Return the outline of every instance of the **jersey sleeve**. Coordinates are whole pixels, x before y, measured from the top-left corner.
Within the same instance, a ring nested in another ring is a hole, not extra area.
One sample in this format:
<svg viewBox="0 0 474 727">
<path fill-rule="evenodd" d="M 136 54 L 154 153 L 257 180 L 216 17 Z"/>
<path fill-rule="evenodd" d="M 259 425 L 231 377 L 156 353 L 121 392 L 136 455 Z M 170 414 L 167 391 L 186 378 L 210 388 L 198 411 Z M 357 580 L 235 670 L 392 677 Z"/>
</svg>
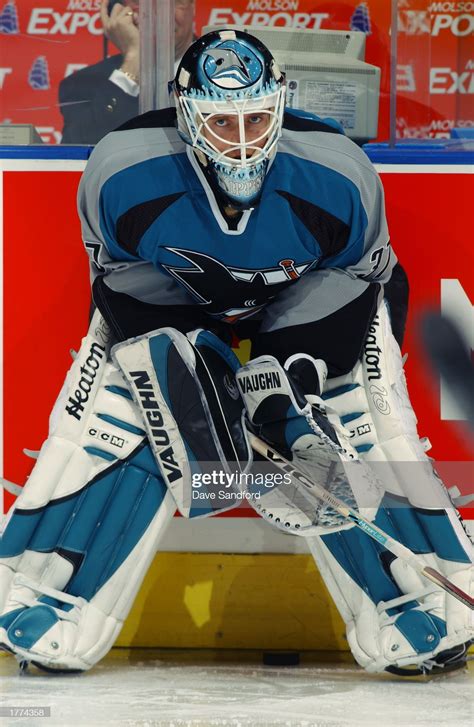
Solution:
<svg viewBox="0 0 474 727">
<path fill-rule="evenodd" d="M 78 208 L 84 245 L 89 256 L 93 300 L 110 326 L 116 338 L 122 340 L 142 334 L 163 326 L 172 326 L 184 332 L 203 326 L 203 315 L 189 294 L 172 278 L 156 268 L 152 262 L 142 257 L 138 242 L 158 212 L 153 206 L 156 189 L 152 186 L 157 176 L 150 173 L 149 166 L 177 151 L 169 135 L 161 134 L 154 128 L 149 131 L 154 143 L 134 143 L 134 139 L 146 137 L 147 129 L 138 134 L 117 130 L 100 141 L 92 154 L 80 183 L 78 194 Z M 144 178 L 151 201 L 148 209 L 146 197 L 143 214 L 131 216 L 129 212 L 137 204 L 143 202 L 143 188 L 139 184 Z M 130 225 L 130 216 L 135 221 Z"/>
<path fill-rule="evenodd" d="M 351 233 L 347 246 L 335 256 L 324 258 L 321 268 L 338 268 L 344 270 L 347 275 L 352 278 L 359 278 L 368 282 L 384 283 L 389 280 L 397 259 L 391 245 L 385 211 L 384 191 L 380 178 L 373 167 L 364 164 L 361 168 L 357 186 L 357 192 L 353 196 L 351 222 Z"/>
</svg>

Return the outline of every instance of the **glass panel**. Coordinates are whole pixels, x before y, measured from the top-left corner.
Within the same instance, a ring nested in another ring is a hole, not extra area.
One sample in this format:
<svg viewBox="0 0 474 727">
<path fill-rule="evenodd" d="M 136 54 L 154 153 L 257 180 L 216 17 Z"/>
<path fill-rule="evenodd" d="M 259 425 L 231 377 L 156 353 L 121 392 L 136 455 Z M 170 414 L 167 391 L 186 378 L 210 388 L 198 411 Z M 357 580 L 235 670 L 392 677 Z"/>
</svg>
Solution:
<svg viewBox="0 0 474 727">
<path fill-rule="evenodd" d="M 94 144 L 106 133 L 143 110 L 166 105 L 166 78 L 171 74 L 172 42 L 169 33 L 171 0 L 144 0 L 140 10 L 137 0 L 123 0 L 124 5 L 112 0 L 54 0 L 42 5 L 36 0 L 0 0 L 0 105 L 1 143 L 31 143 L 39 140 L 48 144 L 69 143 Z M 209 25 L 246 24 L 257 28 L 305 28 L 316 32 L 321 30 L 360 31 L 365 34 L 365 62 L 381 69 L 377 140 L 416 138 L 447 137 L 453 127 L 468 129 L 473 127 L 474 62 L 471 49 L 474 26 L 474 2 L 449 2 L 430 0 L 305 0 L 181 0 L 175 0 L 176 59 L 180 58 L 193 37 L 193 15 L 196 10 L 196 32 Z M 396 82 L 397 90 L 393 97 L 391 128 L 390 121 L 391 36 L 390 32 L 392 8 L 398 20 L 398 30 L 391 42 L 397 45 Z M 140 16 L 145 19 L 140 50 Z M 140 74 L 142 78 L 143 98 L 139 101 Z M 104 38 L 104 24 L 109 38 Z"/>
<path fill-rule="evenodd" d="M 363 47 L 356 61 L 374 67 L 380 78 L 378 106 L 378 128 L 365 139 L 385 141 L 389 138 L 390 100 L 390 31 L 391 3 L 387 0 L 371 0 L 365 3 L 358 0 L 277 0 L 198 0 L 196 7 L 196 30 L 199 35 L 203 27 L 225 26 L 230 24 L 250 26 L 255 34 L 278 29 L 294 30 L 300 27 L 315 36 L 325 31 L 358 31 L 365 36 Z M 355 115 L 348 113 L 351 102 L 359 107 L 364 102 L 371 103 L 374 99 L 374 92 L 363 83 L 354 81 L 357 77 L 354 59 L 349 59 L 352 66 L 349 72 L 344 81 L 337 79 L 333 68 L 327 72 L 324 79 L 321 75 L 323 64 L 319 64 L 319 69 L 312 82 L 300 95 L 294 105 L 308 105 L 308 110 L 320 115 L 337 115 L 336 106 L 337 97 L 345 97 L 346 119 L 342 113 L 339 119 L 346 127 L 346 132 L 355 137 L 350 126 Z M 261 38 L 274 53 L 278 54 L 276 35 Z M 331 95 L 333 101 L 332 108 L 322 104 L 322 95 L 327 101 Z M 297 51 L 303 51 L 302 42 L 295 37 Z M 298 65 L 284 58 L 281 64 Z M 297 77 L 291 78 L 287 69 L 288 81 L 298 81 Z M 287 49 L 280 49 L 282 55 L 287 55 Z"/>
<path fill-rule="evenodd" d="M 398 0 L 398 31 L 396 117 L 396 138 L 447 138 L 453 128 L 467 129 L 474 127 L 474 66 L 472 37 L 474 30 L 474 2 L 434 2 L 430 0 Z"/>
<path fill-rule="evenodd" d="M 123 4 L 113 0 L 52 0 L 46 4 L 34 0 L 0 0 L 0 144 L 47 143 L 92 144 L 139 112 L 140 66 L 140 45 L 144 45 L 146 65 L 144 109 L 167 105 L 164 78 L 172 77 L 173 11 L 169 15 L 168 29 L 163 22 L 157 31 L 157 18 L 164 18 L 166 10 L 172 7 L 172 0 L 144 0 L 142 10 L 137 0 L 123 0 Z M 194 0 L 176 0 L 176 32 L 177 50 L 182 54 L 193 38 Z M 142 14 L 145 20 L 144 27 L 148 32 L 139 31 Z M 140 32 L 144 37 L 140 44 Z"/>
</svg>

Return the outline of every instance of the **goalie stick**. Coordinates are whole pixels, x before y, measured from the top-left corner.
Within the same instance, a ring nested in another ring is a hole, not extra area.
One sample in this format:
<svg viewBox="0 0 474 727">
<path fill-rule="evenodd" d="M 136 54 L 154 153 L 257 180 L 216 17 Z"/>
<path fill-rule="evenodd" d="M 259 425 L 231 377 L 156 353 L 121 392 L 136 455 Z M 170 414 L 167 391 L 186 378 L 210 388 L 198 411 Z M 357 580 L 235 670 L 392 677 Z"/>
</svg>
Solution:
<svg viewBox="0 0 474 727">
<path fill-rule="evenodd" d="M 321 486 L 314 482 L 305 474 L 270 446 L 247 429 L 251 447 L 258 453 L 271 462 L 309 490 L 320 500 L 331 507 L 347 520 L 353 523 L 394 555 L 407 563 L 417 572 L 438 586 L 465 605 L 474 611 L 474 599 L 433 568 L 423 565 L 413 552 L 372 523 L 365 519 L 360 514 L 332 495 Z"/>
</svg>

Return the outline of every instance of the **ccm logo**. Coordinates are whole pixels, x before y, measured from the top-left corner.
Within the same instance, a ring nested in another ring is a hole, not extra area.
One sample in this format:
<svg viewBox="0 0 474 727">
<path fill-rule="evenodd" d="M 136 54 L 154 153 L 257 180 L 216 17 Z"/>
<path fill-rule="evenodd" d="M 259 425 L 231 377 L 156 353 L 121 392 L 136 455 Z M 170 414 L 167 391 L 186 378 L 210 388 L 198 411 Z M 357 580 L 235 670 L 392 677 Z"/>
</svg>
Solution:
<svg viewBox="0 0 474 727">
<path fill-rule="evenodd" d="M 121 448 L 124 446 L 125 440 L 122 438 L 112 435 L 107 432 L 93 428 L 89 428 L 88 433 L 90 436 L 109 443 L 114 446 Z"/>
</svg>

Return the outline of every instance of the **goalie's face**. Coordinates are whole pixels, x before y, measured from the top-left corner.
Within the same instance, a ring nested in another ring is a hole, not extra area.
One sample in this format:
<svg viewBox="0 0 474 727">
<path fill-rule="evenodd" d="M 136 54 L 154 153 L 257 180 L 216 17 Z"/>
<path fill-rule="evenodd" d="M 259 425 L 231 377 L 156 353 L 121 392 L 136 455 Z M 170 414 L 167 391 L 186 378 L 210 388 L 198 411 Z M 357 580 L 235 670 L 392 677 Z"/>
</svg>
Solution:
<svg viewBox="0 0 474 727">
<path fill-rule="evenodd" d="M 271 125 L 273 111 L 262 111 L 245 114 L 241 116 L 233 114 L 212 114 L 205 118 L 201 133 L 210 145 L 214 147 L 223 162 L 227 159 L 240 159 L 245 165 L 246 161 L 261 155 L 261 151 L 267 143 Z"/>
</svg>

